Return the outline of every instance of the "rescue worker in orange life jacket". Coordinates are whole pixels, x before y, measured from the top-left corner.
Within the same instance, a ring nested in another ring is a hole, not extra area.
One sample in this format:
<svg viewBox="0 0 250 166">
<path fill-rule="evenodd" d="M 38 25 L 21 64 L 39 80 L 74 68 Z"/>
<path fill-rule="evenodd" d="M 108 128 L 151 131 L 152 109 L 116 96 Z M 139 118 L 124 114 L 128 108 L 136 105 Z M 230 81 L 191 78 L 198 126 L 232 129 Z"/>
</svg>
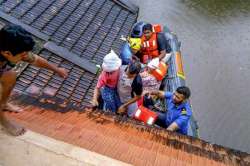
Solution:
<svg viewBox="0 0 250 166">
<path fill-rule="evenodd" d="M 143 33 L 141 43 L 142 46 L 139 55 L 140 59 L 142 63 L 147 63 L 152 59 L 157 57 L 162 61 L 167 62 L 170 57 L 171 48 L 163 33 L 157 33 L 153 32 L 153 28 L 151 24 L 145 24 L 143 27 Z"/>
</svg>

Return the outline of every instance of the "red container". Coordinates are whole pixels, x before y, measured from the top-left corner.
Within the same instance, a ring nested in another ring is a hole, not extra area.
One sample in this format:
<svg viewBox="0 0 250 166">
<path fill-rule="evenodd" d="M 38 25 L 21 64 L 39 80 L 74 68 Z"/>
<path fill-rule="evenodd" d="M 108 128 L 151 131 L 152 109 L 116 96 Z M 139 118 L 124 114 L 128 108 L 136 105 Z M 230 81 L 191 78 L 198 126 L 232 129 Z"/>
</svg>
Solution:
<svg viewBox="0 0 250 166">
<path fill-rule="evenodd" d="M 160 33 L 158 32 L 162 32 L 162 28 L 160 24 L 157 24 L 153 25 L 153 32 Z"/>
<path fill-rule="evenodd" d="M 152 75 L 159 81 L 162 81 L 165 76 L 167 73 L 168 67 L 164 62 L 160 62 L 159 65 L 160 66 L 156 69 L 152 71 Z"/>
<path fill-rule="evenodd" d="M 157 118 L 157 114 L 149 109 L 141 105 L 137 110 L 134 115 L 134 118 L 140 121 L 142 121 L 146 124 L 149 125 L 153 125 L 155 121 Z"/>
</svg>

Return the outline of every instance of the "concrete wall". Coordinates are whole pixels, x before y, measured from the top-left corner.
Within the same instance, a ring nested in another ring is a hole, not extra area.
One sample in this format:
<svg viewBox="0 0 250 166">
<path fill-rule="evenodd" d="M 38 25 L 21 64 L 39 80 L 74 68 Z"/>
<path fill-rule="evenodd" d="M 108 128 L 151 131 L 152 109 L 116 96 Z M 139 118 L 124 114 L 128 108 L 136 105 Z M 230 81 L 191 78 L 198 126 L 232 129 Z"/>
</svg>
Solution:
<svg viewBox="0 0 250 166">
<path fill-rule="evenodd" d="M 55 140 L 51 138 L 43 136 L 33 132 L 29 131 L 22 136 L 18 137 L 13 137 L 8 135 L 2 130 L 0 130 L 0 166 L 87 166 L 92 165 L 113 166 L 111 165 L 117 166 L 121 165 L 122 166 L 129 165 L 127 164 L 108 157 L 74 146 L 60 141 Z"/>
</svg>

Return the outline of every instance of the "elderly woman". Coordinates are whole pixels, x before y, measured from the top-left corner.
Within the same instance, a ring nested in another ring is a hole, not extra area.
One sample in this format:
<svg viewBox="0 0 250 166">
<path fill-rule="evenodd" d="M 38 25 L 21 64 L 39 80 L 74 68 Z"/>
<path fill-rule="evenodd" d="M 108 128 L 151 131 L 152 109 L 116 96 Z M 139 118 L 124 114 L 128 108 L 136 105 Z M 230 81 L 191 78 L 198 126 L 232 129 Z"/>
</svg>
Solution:
<svg viewBox="0 0 250 166">
<path fill-rule="evenodd" d="M 97 101 L 101 94 L 101 97 L 103 101 L 103 110 L 108 111 L 116 112 L 118 108 L 119 108 L 121 104 L 119 96 L 117 92 L 117 86 L 119 78 L 120 73 L 121 59 L 116 55 L 114 51 L 111 50 L 111 52 L 105 56 L 103 62 L 102 67 L 102 71 L 98 79 L 98 81 L 94 91 L 94 93 L 92 101 L 92 105 L 94 106 L 98 106 L 101 104 Z"/>
<path fill-rule="evenodd" d="M 159 58 L 154 58 L 156 59 L 151 60 L 147 65 L 145 68 L 140 74 L 142 78 L 143 86 L 143 94 L 145 94 L 152 91 L 159 90 L 161 83 L 161 81 L 157 80 L 155 76 L 152 73 L 152 71 L 158 68 L 159 62 Z"/>
</svg>

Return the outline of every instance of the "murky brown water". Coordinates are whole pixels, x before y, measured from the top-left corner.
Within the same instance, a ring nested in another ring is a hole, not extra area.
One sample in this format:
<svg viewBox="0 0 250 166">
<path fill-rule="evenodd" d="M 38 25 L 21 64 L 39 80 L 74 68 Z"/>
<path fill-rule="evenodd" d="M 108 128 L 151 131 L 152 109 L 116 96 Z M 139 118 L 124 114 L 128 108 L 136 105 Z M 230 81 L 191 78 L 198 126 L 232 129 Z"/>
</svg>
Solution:
<svg viewBox="0 0 250 166">
<path fill-rule="evenodd" d="M 250 87 L 249 89 L 250 76 L 250 1 L 246 0 L 156 0 L 133 0 L 140 8 L 140 13 L 139 20 L 142 20 L 153 23 L 160 23 L 169 26 L 171 30 L 177 33 L 182 43 L 182 53 L 184 57 L 184 64 L 187 77 L 187 85 L 191 87 L 192 93 L 191 102 L 193 106 L 194 115 L 199 124 L 201 138 L 211 142 L 238 149 L 244 151 L 250 152 Z"/>
</svg>

